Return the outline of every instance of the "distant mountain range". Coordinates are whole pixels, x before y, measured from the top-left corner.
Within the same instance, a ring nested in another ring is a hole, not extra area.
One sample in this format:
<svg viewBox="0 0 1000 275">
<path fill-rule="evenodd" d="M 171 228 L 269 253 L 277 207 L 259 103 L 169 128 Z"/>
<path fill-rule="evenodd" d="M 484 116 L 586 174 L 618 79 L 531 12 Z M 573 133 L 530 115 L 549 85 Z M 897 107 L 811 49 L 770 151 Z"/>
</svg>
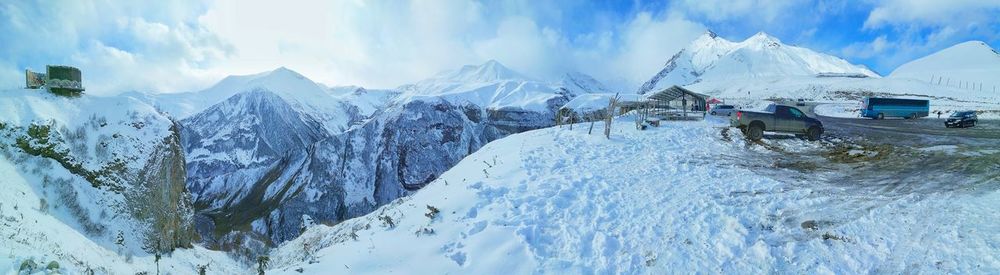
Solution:
<svg viewBox="0 0 1000 275">
<path fill-rule="evenodd" d="M 286 68 L 254 75 L 229 77 L 205 91 L 184 94 L 145 97 L 166 112 L 180 115 L 181 137 L 187 159 L 187 184 L 199 214 L 195 218 L 197 228 L 207 243 L 221 248 L 247 244 L 247 240 L 260 240 L 259 248 L 296 237 L 306 221 L 332 223 L 363 214 L 422 187 L 463 158 L 488 142 L 510 134 L 552 125 L 554 112 L 577 94 L 606 91 L 602 84 L 587 75 L 573 73 L 554 83 L 530 79 L 493 60 L 483 64 L 466 66 L 393 90 L 367 90 L 361 87 L 324 87 Z M 210 102 L 223 97 L 221 102 L 208 106 L 198 105 L 200 97 Z"/>
<path fill-rule="evenodd" d="M 741 42 L 731 42 L 709 31 L 696 39 L 669 59 L 661 71 L 656 74 L 639 88 L 638 93 L 642 94 L 676 85 L 684 86 L 701 82 L 718 81 L 737 79 L 749 79 L 780 76 L 814 76 L 821 73 L 858 74 L 870 77 L 880 77 L 876 73 L 862 66 L 852 64 L 838 57 L 819 53 L 805 48 L 786 45 L 776 38 L 761 32 Z"/>
</svg>

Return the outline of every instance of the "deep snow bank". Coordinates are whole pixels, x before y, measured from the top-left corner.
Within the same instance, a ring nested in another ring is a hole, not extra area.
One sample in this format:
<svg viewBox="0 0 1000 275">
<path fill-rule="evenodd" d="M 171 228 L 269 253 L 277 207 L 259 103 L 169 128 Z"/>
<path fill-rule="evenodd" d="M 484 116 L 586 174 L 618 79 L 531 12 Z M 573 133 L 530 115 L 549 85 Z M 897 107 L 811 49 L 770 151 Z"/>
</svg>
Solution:
<svg viewBox="0 0 1000 275">
<path fill-rule="evenodd" d="M 403 272 L 442 273 L 664 273 L 677 270 L 765 273 L 780 270 L 799 273 L 936 272 L 997 272 L 1000 268 L 997 250 L 1000 240 L 996 238 L 1000 192 L 990 191 L 978 195 L 954 193 L 909 194 L 853 212 L 860 216 L 846 217 L 823 209 L 828 205 L 841 205 L 845 198 L 815 195 L 825 189 L 814 189 L 795 178 L 775 179 L 759 175 L 755 170 L 775 168 L 746 164 L 751 155 L 764 154 L 759 146 L 745 144 L 736 131 L 722 131 L 723 121 L 695 122 L 672 122 L 647 131 L 636 131 L 628 121 L 618 121 L 611 140 L 586 133 L 587 127 L 544 129 L 513 135 L 486 145 L 414 195 L 400 199 L 369 214 L 334 226 L 316 225 L 272 253 L 277 273 L 296 274 L 299 267 L 306 273 L 382 273 Z M 811 147 L 815 144 L 791 139 L 789 148 Z"/>
</svg>

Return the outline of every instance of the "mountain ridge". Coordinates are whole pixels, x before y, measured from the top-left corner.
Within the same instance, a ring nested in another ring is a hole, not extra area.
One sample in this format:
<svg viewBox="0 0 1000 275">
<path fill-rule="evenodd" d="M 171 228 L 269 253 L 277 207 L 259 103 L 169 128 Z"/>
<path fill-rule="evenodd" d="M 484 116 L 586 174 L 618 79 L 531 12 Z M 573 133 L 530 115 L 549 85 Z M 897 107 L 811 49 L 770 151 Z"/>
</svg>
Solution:
<svg viewBox="0 0 1000 275">
<path fill-rule="evenodd" d="M 860 74 L 870 77 L 880 77 L 878 74 L 862 66 L 855 65 L 835 56 L 820 53 L 804 48 L 784 44 L 777 38 L 763 32 L 758 33 L 740 42 L 733 42 L 720 37 L 713 32 L 707 31 L 669 59 L 661 70 L 639 88 L 638 93 L 642 94 L 674 85 L 688 85 L 705 81 L 723 80 L 741 78 L 753 78 L 792 75 L 815 75 L 821 73 L 849 73 Z"/>
</svg>

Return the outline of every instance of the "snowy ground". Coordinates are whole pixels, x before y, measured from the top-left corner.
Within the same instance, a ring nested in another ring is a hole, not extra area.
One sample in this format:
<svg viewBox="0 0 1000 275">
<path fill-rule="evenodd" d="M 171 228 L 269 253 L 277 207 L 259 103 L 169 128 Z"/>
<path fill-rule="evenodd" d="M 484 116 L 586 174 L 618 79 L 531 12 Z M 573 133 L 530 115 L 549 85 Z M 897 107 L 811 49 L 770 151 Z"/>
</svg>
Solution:
<svg viewBox="0 0 1000 275">
<path fill-rule="evenodd" d="M 85 274 L 90 270 L 98 274 L 135 274 L 139 272 L 156 273 L 157 263 L 153 255 L 135 256 L 128 252 L 116 251 L 92 240 L 88 236 L 53 216 L 50 210 L 43 209 L 39 204 L 40 198 L 45 196 L 36 192 L 27 179 L 23 178 L 13 163 L 0 156 L 0 174 L 3 178 L 0 188 L 0 256 L 0 274 L 18 274 L 18 270 L 25 261 L 30 260 L 43 267 L 54 261 L 60 265 L 59 274 Z M 159 270 L 165 274 L 196 274 L 199 266 L 206 266 L 210 274 L 246 274 L 246 269 L 228 256 L 225 252 L 212 251 L 196 246 L 191 249 L 180 249 L 169 255 L 165 255 L 159 262 Z"/>
<path fill-rule="evenodd" d="M 635 131 L 631 121 L 618 121 L 611 140 L 587 134 L 587 125 L 568 128 L 550 128 L 518 134 L 488 144 L 411 197 L 405 197 L 364 216 L 333 226 L 318 225 L 271 253 L 275 273 L 668 273 L 676 270 L 701 271 L 706 273 L 1000 273 L 999 176 L 971 177 L 933 186 L 907 177 L 894 183 L 892 179 L 873 177 L 854 180 L 835 177 L 839 172 L 827 164 L 835 160 L 876 157 L 882 152 L 863 146 L 842 149 L 844 140 L 830 139 L 815 144 L 793 138 L 776 138 L 759 144 L 746 144 L 738 132 L 724 129 L 725 121 L 673 122 L 645 131 Z M 776 159 L 801 152 L 819 162 L 803 162 L 793 157 L 788 163 Z M 801 162 L 814 166 L 818 177 L 802 171 Z M 856 163 L 828 164 L 836 169 L 848 170 Z M 932 147 L 926 154 L 944 153 Z M 998 152 L 984 152 L 995 160 Z"/>
</svg>

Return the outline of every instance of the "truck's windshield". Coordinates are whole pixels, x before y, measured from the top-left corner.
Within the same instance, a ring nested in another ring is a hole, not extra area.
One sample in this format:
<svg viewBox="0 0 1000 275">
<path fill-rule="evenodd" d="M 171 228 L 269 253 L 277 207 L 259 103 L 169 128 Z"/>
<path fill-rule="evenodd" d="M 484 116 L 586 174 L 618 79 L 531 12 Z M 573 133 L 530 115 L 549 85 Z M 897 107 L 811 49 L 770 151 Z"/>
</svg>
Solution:
<svg viewBox="0 0 1000 275">
<path fill-rule="evenodd" d="M 789 112 L 791 113 L 792 117 L 799 118 L 805 117 L 804 116 L 804 114 L 799 110 L 795 108 L 788 108 Z"/>
</svg>

